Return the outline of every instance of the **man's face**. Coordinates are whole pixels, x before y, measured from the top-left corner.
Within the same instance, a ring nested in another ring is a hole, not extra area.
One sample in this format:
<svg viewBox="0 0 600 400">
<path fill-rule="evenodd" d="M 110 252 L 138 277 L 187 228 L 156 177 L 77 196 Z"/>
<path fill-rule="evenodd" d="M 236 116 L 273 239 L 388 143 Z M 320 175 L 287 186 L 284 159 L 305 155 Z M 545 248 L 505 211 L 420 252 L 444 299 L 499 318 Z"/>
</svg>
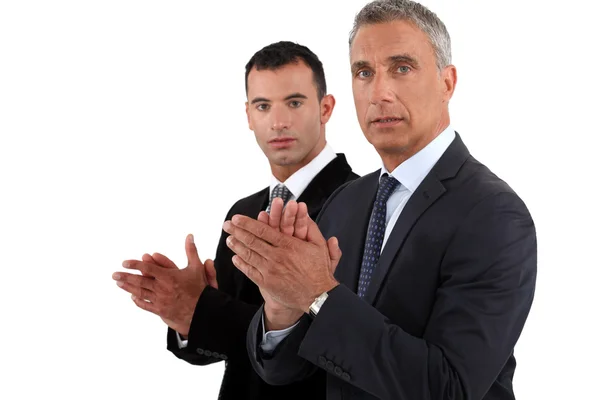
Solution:
<svg viewBox="0 0 600 400">
<path fill-rule="evenodd" d="M 320 152 L 325 142 L 325 135 L 321 125 L 328 121 L 331 110 L 324 110 L 318 99 L 316 86 L 313 79 L 313 72 L 303 61 L 286 65 L 275 70 L 264 69 L 260 70 L 252 69 L 248 76 L 248 101 L 246 105 L 249 127 L 255 134 L 257 142 L 271 163 L 278 166 L 293 166 L 297 164 L 305 165 Z M 328 103 L 327 95 L 323 100 Z"/>
<path fill-rule="evenodd" d="M 352 72 L 353 92 L 356 110 L 360 125 L 367 139 L 382 156 L 386 155 L 413 154 L 427 144 L 449 123 L 447 105 L 453 90 L 456 76 L 454 66 L 445 67 L 441 74 L 437 68 L 435 54 L 426 34 L 411 23 L 403 21 L 391 22 L 364 26 L 359 29 L 352 44 L 350 55 Z"/>
</svg>

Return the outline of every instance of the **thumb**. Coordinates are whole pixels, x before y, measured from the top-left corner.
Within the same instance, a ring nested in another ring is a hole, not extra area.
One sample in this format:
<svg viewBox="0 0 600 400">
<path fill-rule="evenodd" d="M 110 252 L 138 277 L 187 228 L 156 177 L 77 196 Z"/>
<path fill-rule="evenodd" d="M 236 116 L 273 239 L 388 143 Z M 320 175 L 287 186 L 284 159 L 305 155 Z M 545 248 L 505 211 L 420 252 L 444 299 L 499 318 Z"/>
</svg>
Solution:
<svg viewBox="0 0 600 400">
<path fill-rule="evenodd" d="M 185 247 L 186 254 L 188 261 L 188 266 L 192 266 L 197 267 L 203 265 L 198 255 L 196 246 L 194 242 L 194 238 L 192 234 L 188 234 L 186 238 Z"/>
<path fill-rule="evenodd" d="M 210 259 L 207 259 L 204 264 L 205 268 L 205 272 L 208 283 L 212 288 L 218 289 L 218 286 L 216 270 L 214 266 L 214 261 Z"/>
<path fill-rule="evenodd" d="M 342 252 L 339 247 L 339 243 L 336 237 L 331 237 L 327 242 L 328 249 L 331 263 L 331 272 L 333 275 L 342 256 Z"/>
</svg>

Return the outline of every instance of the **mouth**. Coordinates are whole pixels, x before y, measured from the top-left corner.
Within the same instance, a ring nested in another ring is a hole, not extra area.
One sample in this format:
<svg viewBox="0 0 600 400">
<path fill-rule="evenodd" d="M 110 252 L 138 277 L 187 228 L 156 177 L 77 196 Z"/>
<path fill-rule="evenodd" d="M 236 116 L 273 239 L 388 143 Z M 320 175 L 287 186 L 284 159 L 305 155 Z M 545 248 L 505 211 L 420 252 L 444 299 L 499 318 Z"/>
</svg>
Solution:
<svg viewBox="0 0 600 400">
<path fill-rule="evenodd" d="M 289 137 L 279 137 L 268 141 L 268 144 L 272 147 L 279 149 L 286 148 L 291 146 L 295 143 L 296 139 Z"/>
<path fill-rule="evenodd" d="M 403 118 L 394 117 L 390 116 L 386 116 L 378 118 L 372 120 L 370 123 L 379 128 L 383 128 L 395 126 L 396 125 L 403 121 Z"/>
</svg>

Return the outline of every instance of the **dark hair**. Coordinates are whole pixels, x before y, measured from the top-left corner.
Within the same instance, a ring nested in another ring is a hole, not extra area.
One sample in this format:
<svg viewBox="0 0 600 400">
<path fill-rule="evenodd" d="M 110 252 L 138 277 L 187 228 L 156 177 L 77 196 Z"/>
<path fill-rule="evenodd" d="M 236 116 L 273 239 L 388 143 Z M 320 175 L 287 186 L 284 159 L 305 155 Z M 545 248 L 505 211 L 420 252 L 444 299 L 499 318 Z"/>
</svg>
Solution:
<svg viewBox="0 0 600 400">
<path fill-rule="evenodd" d="M 269 45 L 256 52 L 245 66 L 245 81 L 246 95 L 248 92 L 248 75 L 253 68 L 260 70 L 266 69 L 275 70 L 289 64 L 296 64 L 301 61 L 307 64 L 311 69 L 313 73 L 313 80 L 317 89 L 318 100 L 321 101 L 327 92 L 324 70 L 321 62 L 315 54 L 308 48 L 299 44 L 287 41 L 281 41 Z"/>
</svg>

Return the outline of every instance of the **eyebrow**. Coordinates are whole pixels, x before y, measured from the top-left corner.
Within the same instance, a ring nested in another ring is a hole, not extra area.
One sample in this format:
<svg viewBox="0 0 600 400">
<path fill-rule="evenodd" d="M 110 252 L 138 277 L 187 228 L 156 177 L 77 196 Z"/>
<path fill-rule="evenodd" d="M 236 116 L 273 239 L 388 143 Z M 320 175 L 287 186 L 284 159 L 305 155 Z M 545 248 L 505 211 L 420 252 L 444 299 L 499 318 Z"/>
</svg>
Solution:
<svg viewBox="0 0 600 400">
<path fill-rule="evenodd" d="M 285 101 L 298 98 L 304 99 L 308 99 L 309 98 L 305 95 L 301 93 L 297 92 L 289 95 L 285 97 L 284 101 Z M 251 104 L 259 103 L 260 102 L 264 102 L 268 103 L 272 101 L 271 100 L 263 97 L 256 97 L 258 98 L 254 98 L 251 102 Z"/>
<path fill-rule="evenodd" d="M 370 65 L 371 64 L 367 61 L 360 60 L 353 63 L 351 67 L 351 72 L 354 74 L 359 70 L 365 67 L 369 67 Z"/>
<path fill-rule="evenodd" d="M 414 67 L 418 69 L 419 65 L 418 61 L 414 58 L 407 54 L 400 54 L 402 55 L 397 55 L 391 56 L 387 59 L 389 63 L 397 63 L 404 62 L 412 65 Z"/>
<path fill-rule="evenodd" d="M 407 54 L 400 54 L 398 55 L 394 55 L 387 58 L 387 63 L 392 64 L 403 62 L 410 64 L 416 68 L 420 67 L 418 61 L 413 57 Z M 359 70 L 366 67 L 371 67 L 371 65 L 368 61 L 360 60 L 353 63 L 351 67 L 352 74 L 355 73 Z"/>
</svg>

